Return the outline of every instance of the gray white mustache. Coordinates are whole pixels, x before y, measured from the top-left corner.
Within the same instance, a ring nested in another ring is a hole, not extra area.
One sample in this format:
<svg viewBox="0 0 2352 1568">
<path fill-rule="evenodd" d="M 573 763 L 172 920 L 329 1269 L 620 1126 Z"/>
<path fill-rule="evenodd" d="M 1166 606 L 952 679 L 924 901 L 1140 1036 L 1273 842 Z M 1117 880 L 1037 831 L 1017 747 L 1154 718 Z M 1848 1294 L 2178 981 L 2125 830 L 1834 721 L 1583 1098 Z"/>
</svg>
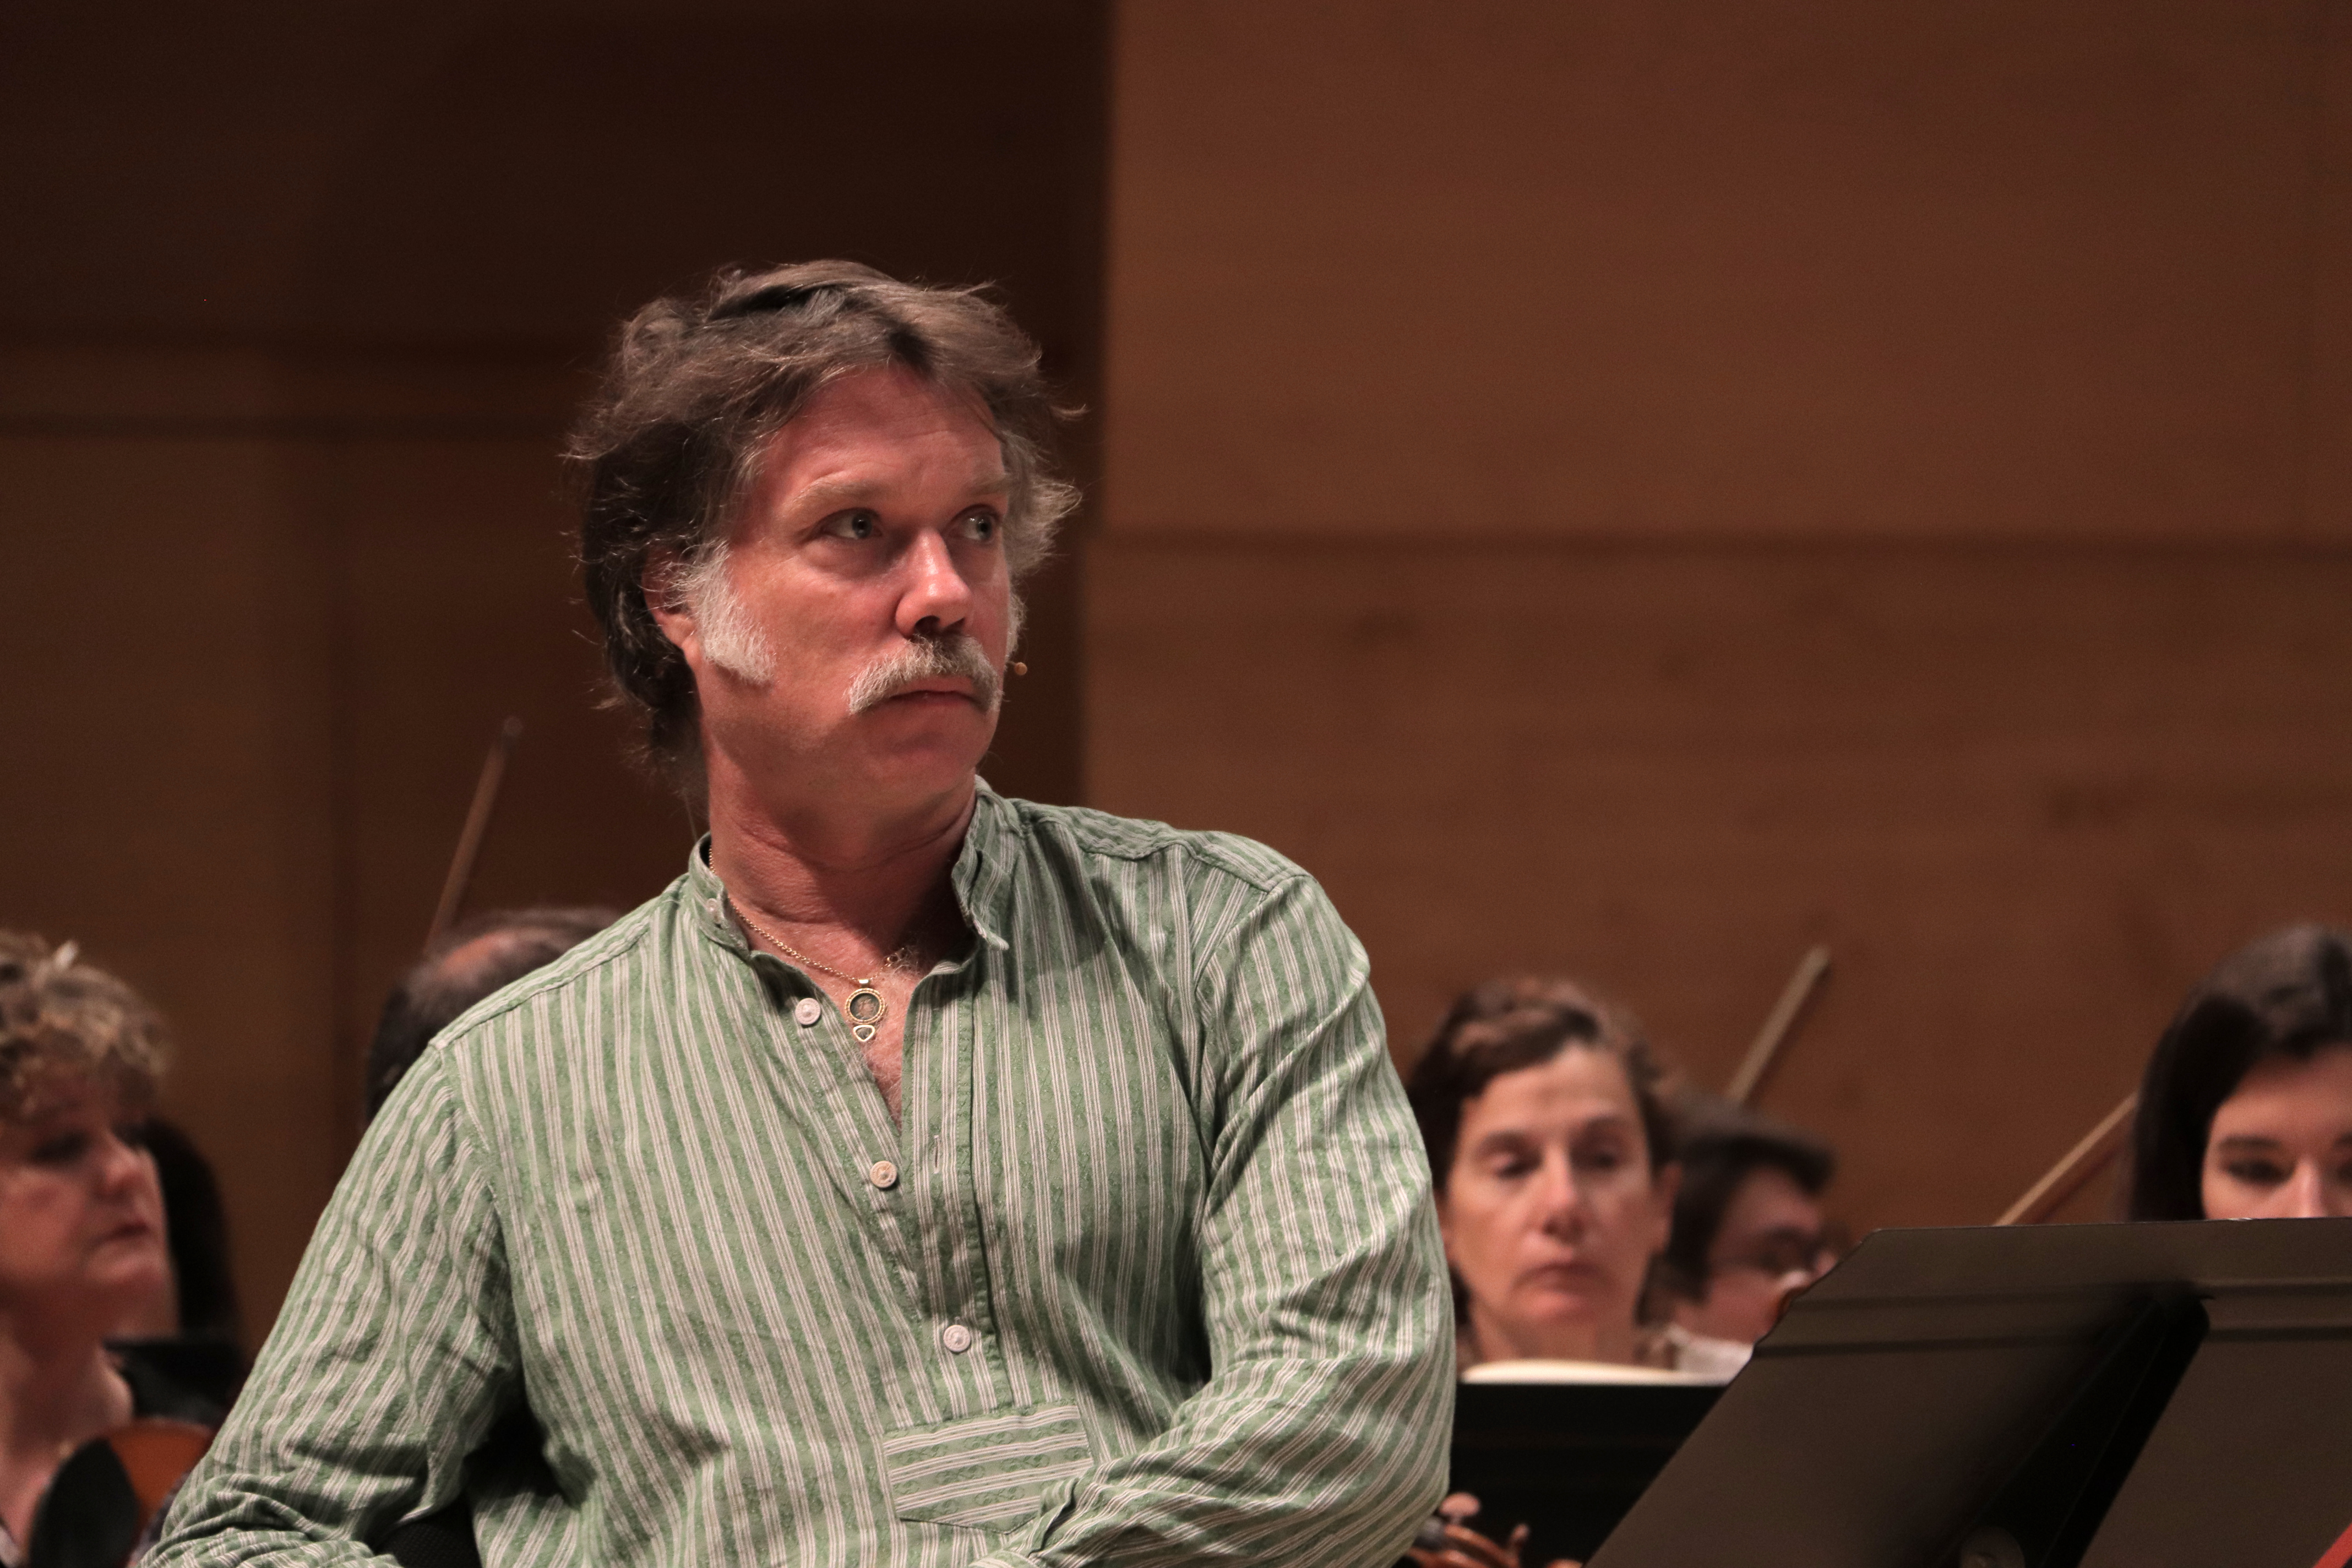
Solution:
<svg viewBox="0 0 2352 1568">
<path fill-rule="evenodd" d="M 909 639 L 906 647 L 867 667 L 855 679 L 848 694 L 848 710 L 854 715 L 866 712 L 922 680 L 960 678 L 971 683 L 973 700 L 983 711 L 994 712 L 1001 698 L 1001 677 L 976 638 L 964 632 L 953 632 L 941 637 Z"/>
</svg>

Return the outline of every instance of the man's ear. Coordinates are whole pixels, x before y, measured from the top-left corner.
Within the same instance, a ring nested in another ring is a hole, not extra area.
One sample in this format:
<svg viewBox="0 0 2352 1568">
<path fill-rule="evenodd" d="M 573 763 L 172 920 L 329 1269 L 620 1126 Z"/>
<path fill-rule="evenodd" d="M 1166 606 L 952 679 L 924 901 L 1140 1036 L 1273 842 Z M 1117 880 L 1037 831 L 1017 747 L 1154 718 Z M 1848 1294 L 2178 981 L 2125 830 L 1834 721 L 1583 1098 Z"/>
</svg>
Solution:
<svg viewBox="0 0 2352 1568">
<path fill-rule="evenodd" d="M 692 661 L 698 656 L 698 637 L 692 611 L 678 590 L 683 566 L 676 553 L 667 550 L 649 551 L 640 575 L 640 588 L 650 614 L 665 637 Z"/>
</svg>

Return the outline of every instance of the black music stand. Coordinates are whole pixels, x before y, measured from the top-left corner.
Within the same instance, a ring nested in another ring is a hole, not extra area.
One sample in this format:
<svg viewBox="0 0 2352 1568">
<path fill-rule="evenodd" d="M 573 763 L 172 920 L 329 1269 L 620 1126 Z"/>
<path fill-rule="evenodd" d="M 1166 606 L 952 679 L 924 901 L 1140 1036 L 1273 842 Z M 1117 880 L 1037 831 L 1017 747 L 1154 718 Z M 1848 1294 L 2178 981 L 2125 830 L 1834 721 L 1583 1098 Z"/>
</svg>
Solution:
<svg viewBox="0 0 2352 1568">
<path fill-rule="evenodd" d="M 1465 1384 L 1457 1387 L 1449 1489 L 1475 1494 L 1483 1505 L 1472 1526 L 1499 1542 L 1523 1522 L 1531 1531 L 1519 1555 L 1527 1568 L 1538 1568 L 1559 1558 L 1582 1559 L 1591 1555 L 1643 1492 L 1722 1394 L 1721 1384 Z"/>
<path fill-rule="evenodd" d="M 1800 1300 L 1597 1554 L 1591 1568 L 1684 1568 L 1699 1563 L 1785 1568 L 2339 1568 L 2352 1536 L 2352 1219 L 1880 1231 Z"/>
</svg>

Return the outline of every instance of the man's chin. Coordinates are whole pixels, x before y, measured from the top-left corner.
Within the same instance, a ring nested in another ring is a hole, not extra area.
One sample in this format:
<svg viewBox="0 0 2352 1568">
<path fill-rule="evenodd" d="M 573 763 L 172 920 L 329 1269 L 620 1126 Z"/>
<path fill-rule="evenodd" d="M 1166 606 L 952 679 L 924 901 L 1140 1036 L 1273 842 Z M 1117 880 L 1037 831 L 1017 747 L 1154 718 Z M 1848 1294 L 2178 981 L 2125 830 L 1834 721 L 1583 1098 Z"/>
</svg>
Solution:
<svg viewBox="0 0 2352 1568">
<path fill-rule="evenodd" d="M 911 703 L 894 699 L 861 715 L 853 727 L 881 778 L 915 784 L 920 779 L 934 785 L 975 773 L 995 733 L 996 715 L 982 710 L 966 697 L 946 696 Z"/>
</svg>

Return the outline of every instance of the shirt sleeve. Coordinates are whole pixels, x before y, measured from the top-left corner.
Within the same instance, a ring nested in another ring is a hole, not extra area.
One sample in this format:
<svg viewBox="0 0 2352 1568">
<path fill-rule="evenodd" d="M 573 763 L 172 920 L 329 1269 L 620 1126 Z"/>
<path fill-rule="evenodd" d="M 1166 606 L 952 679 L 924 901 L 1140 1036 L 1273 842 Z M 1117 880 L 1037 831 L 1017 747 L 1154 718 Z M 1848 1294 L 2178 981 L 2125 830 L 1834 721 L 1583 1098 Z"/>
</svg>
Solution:
<svg viewBox="0 0 2352 1568">
<path fill-rule="evenodd" d="M 516 1389 L 514 1332 L 499 1217 L 476 1142 L 468 1136 L 436 1048 L 425 1053 L 369 1131 L 314 1233 L 283 1309 L 232 1415 L 172 1507 L 150 1568 L 237 1563 L 319 1564 L 382 1561 L 366 1547 L 401 1519 L 441 1507 L 461 1489 L 464 1461 Z"/>
<path fill-rule="evenodd" d="M 1247 907 L 1203 950 L 1197 994 L 1216 1105 L 1201 1268 L 1212 1373 L 1155 1442 L 1092 1470 L 1017 1549 L 980 1559 L 973 1568 L 1244 1563 L 1360 1568 L 1393 1562 L 1444 1492 L 1454 1393 L 1452 1309 L 1423 1150 L 1390 1058 L 1363 952 L 1317 885 L 1301 872 Z"/>
</svg>

